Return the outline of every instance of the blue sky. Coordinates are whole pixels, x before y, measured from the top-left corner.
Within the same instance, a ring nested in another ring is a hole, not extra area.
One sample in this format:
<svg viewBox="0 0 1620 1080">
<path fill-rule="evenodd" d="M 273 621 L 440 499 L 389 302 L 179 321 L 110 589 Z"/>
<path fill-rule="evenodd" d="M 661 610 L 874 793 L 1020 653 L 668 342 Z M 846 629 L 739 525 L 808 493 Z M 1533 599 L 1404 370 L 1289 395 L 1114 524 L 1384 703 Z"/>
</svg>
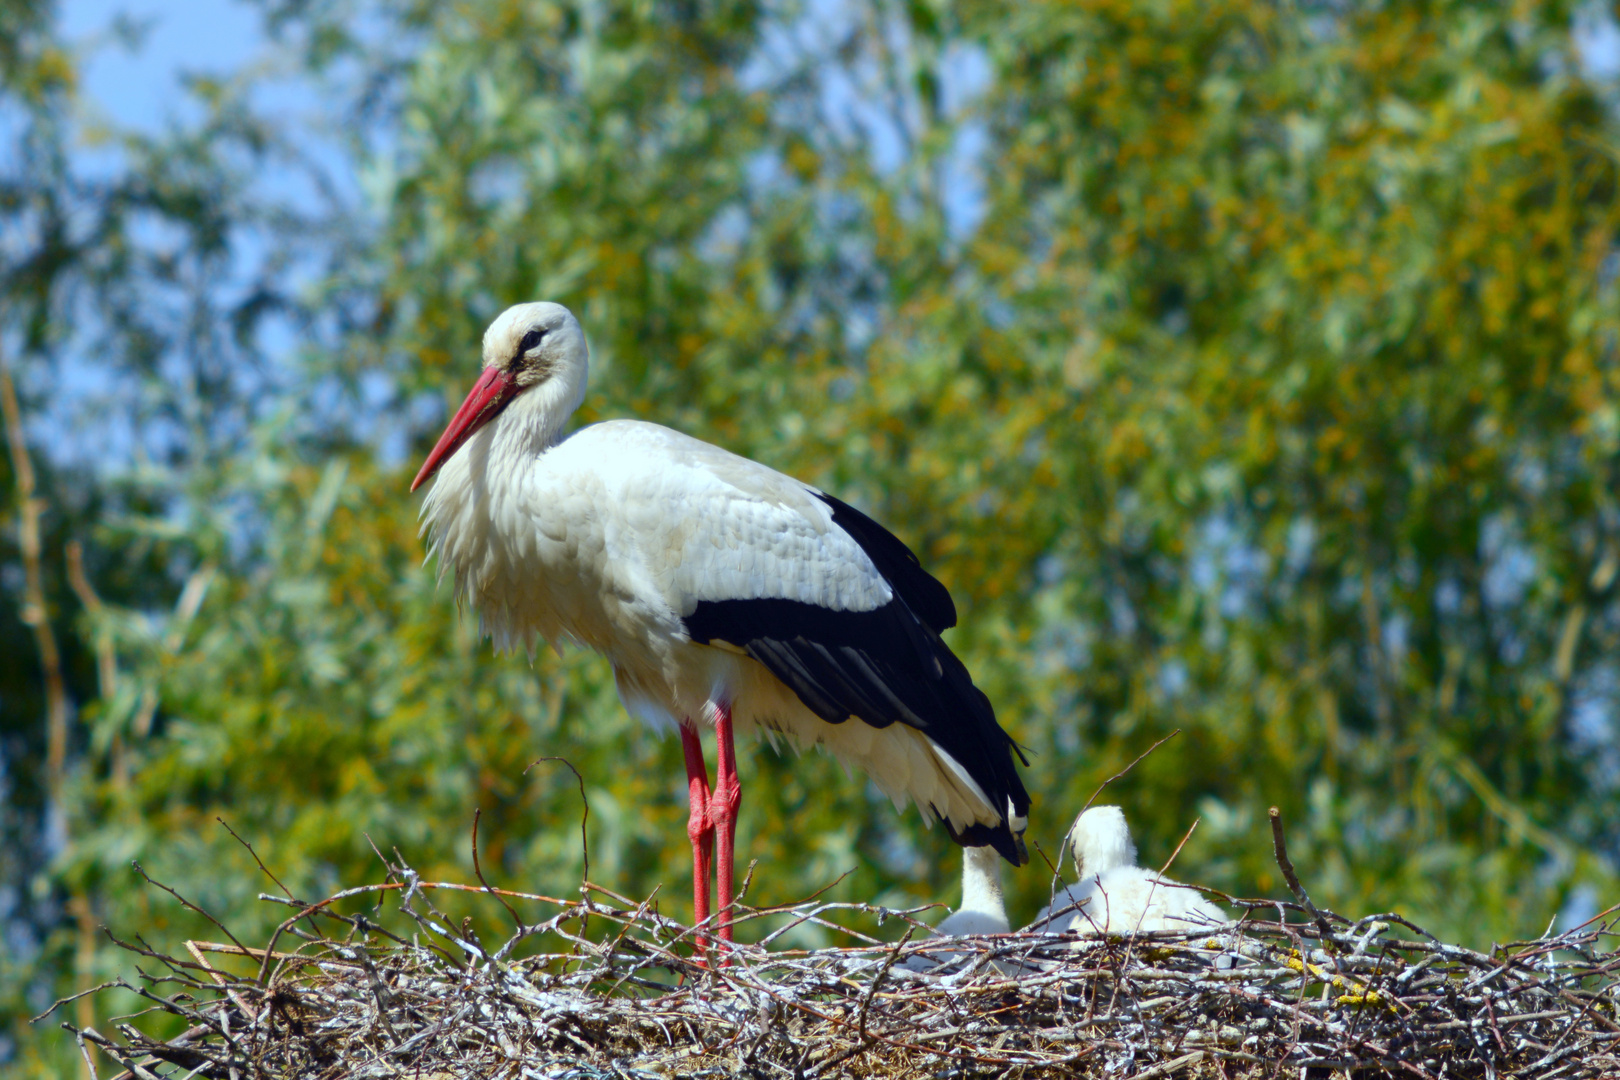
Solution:
<svg viewBox="0 0 1620 1080">
<path fill-rule="evenodd" d="M 84 90 L 89 103 L 114 123 L 150 131 L 161 127 L 166 119 L 183 117 L 182 72 L 225 74 L 264 54 L 259 10 L 247 4 L 220 0 L 65 0 L 59 8 L 62 37 L 85 51 Z M 121 16 L 144 30 L 138 50 L 133 51 L 118 40 L 111 28 Z"/>
</svg>

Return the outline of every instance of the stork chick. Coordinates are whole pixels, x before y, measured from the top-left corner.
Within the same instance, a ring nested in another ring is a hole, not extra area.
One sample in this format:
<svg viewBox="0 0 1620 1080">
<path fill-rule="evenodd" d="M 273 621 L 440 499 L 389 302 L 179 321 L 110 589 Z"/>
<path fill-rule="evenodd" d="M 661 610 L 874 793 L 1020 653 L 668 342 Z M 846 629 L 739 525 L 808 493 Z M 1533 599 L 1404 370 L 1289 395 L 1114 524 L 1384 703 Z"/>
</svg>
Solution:
<svg viewBox="0 0 1620 1080">
<path fill-rule="evenodd" d="M 1006 912 L 1001 881 L 1000 860 L 992 848 L 970 847 L 963 850 L 963 874 L 962 901 L 958 909 L 942 921 L 934 930 L 936 936 L 953 936 L 1006 933 L 1011 929 Z"/>
<path fill-rule="evenodd" d="M 1005 909 L 1000 873 L 1000 860 L 992 848 L 970 847 L 963 850 L 962 900 L 959 907 L 933 929 L 934 938 L 1009 933 L 1010 925 Z M 943 965 L 955 964 L 969 954 L 953 950 L 930 949 L 909 957 L 899 966 L 913 972 L 931 972 Z M 995 968 L 1005 970 L 1004 965 L 997 963 Z"/>
<path fill-rule="evenodd" d="M 1080 883 L 1061 889 L 1050 908 L 1041 910 L 1032 928 L 1051 933 L 1076 932 L 1083 935 L 1118 934 L 1160 931 L 1190 931 L 1228 921 L 1225 912 L 1189 888 L 1136 865 L 1137 852 L 1122 810 L 1116 806 L 1097 806 L 1082 812 L 1069 833 L 1067 844 L 1074 852 Z"/>
</svg>

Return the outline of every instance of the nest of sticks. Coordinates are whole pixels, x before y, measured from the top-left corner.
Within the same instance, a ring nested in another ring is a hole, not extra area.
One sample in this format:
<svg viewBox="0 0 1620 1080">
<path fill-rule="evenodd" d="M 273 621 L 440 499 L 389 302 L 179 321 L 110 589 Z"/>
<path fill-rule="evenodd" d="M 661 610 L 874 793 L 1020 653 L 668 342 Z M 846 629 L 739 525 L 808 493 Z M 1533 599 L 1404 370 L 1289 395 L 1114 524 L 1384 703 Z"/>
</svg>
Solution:
<svg viewBox="0 0 1620 1080">
<path fill-rule="evenodd" d="M 931 938 L 918 913 L 815 900 L 783 908 L 735 908 L 738 925 L 757 921 L 762 940 L 725 949 L 652 908 L 592 885 L 577 902 L 462 884 L 424 882 L 404 864 L 390 865 L 389 880 L 310 903 L 265 894 L 291 914 L 262 949 L 236 942 L 187 942 L 184 955 L 167 955 L 140 941 L 120 944 L 142 957 L 138 981 L 111 983 L 144 999 L 144 1011 L 112 1020 L 107 1032 L 71 1026 L 93 1075 L 112 1058 L 127 1076 L 241 1080 L 412 1077 L 604 1078 L 693 1076 L 828 1077 L 1106 1076 L 1112 1078 L 1296 1076 L 1593 1077 L 1620 1075 L 1619 962 L 1607 921 L 1482 952 L 1447 944 L 1393 913 L 1347 919 L 1313 906 L 1287 861 L 1275 817 L 1278 856 L 1297 901 L 1245 901 L 1211 892 L 1243 917 L 1199 932 L 1094 938 L 1026 932 L 952 939 Z M 438 908 L 448 893 L 474 900 L 516 928 L 494 946 Z M 827 926 L 855 945 L 809 950 L 783 947 L 793 926 Z M 900 941 L 884 941 L 848 925 L 873 922 L 905 924 Z M 538 922 L 518 915 L 536 903 L 550 914 Z M 342 912 L 369 899 L 371 914 Z"/>
</svg>

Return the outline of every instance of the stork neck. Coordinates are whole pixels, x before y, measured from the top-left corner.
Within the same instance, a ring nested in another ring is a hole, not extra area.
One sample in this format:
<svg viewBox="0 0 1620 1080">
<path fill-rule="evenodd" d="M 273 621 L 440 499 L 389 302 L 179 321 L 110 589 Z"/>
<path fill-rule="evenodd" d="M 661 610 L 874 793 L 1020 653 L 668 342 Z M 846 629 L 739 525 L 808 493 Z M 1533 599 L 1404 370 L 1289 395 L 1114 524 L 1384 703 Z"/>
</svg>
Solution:
<svg viewBox="0 0 1620 1080">
<path fill-rule="evenodd" d="M 1006 920 L 1004 899 L 1000 875 L 1000 857 L 992 847 L 964 847 L 963 890 L 961 910 L 982 913 Z"/>
<path fill-rule="evenodd" d="M 512 405 L 493 421 L 493 457 L 512 464 L 529 459 L 551 448 L 561 441 L 577 401 L 558 400 L 557 387 L 547 386 L 539 387 L 519 397 Z"/>
</svg>

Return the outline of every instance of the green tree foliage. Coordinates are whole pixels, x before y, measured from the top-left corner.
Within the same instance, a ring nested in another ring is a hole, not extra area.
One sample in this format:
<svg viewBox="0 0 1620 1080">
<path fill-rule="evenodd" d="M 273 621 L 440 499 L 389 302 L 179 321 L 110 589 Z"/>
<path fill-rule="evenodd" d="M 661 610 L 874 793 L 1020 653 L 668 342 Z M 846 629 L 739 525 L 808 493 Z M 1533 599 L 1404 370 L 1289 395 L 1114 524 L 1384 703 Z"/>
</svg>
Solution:
<svg viewBox="0 0 1620 1080">
<path fill-rule="evenodd" d="M 1149 861 L 1164 861 L 1196 817 L 1177 875 L 1248 895 L 1277 894 L 1263 810 L 1281 804 L 1317 900 L 1350 911 L 1397 909 L 1469 943 L 1538 933 L 1579 886 L 1613 893 L 1620 654 L 1615 168 L 1612 102 L 1578 70 L 1566 7 L 1435 3 L 1316 9 L 1247 0 L 852 6 L 839 17 L 735 4 L 533 3 L 268 8 L 269 25 L 329 92 L 365 202 L 322 232 L 247 183 L 252 165 L 301 138 L 253 117 L 241 88 L 204 86 L 208 121 L 129 153 L 126 192 L 168 192 L 199 272 L 185 319 L 161 315 L 121 227 L 89 234 L 73 254 L 91 296 L 122 298 L 156 359 L 240 327 L 205 414 L 162 380 L 151 399 L 189 420 L 163 475 L 110 473 L 79 500 L 102 605 L 75 616 L 58 579 L 60 633 L 76 634 L 79 740 L 62 805 L 67 843 L 38 882 L 42 895 L 83 898 L 94 921 L 156 940 L 216 933 L 131 873 L 133 859 L 250 938 L 276 922 L 251 858 L 214 819 L 224 818 L 301 897 L 381 876 L 373 846 L 398 849 L 426 876 L 468 880 L 473 810 L 490 880 L 558 896 L 580 882 L 579 796 L 561 755 L 585 777 L 592 879 L 688 912 L 679 747 L 650 737 L 619 708 L 605 663 L 581 653 L 496 658 L 422 565 L 408 475 L 473 376 L 481 327 L 507 303 L 546 296 L 574 306 L 592 339 L 594 385 L 581 417 L 643 416 L 721 443 L 854 499 L 896 530 L 950 586 L 966 618 L 950 637 L 1032 757 L 1033 835 L 1049 853 L 1095 786 L 1174 729 L 1182 732 L 1115 785 Z M 956 898 L 952 846 L 823 757 L 780 758 L 763 747 L 746 755 L 741 850 L 760 860 L 753 900 L 790 901 L 849 871 L 836 895 L 898 905 Z M 221 300 L 203 279 L 241 254 L 236 231 L 269 225 L 318 253 L 322 275 L 297 296 L 273 259 L 256 288 Z M 299 312 L 300 354 L 260 385 L 232 381 L 266 309 Z M 981 224 L 952 227 L 959 147 L 983 135 Z M 81 932 L 66 920 L 35 961 L 33 986 L 67 990 Z M 8 303 L 6 333 L 67 342 L 65 309 Z M 946 92 L 963 49 L 989 57 L 990 87 L 966 112 Z M 10 661 L 4 669 L 7 725 L 38 715 L 37 671 Z M 36 1069 L 69 1068 L 65 1046 L 14 1028 Z M 1044 870 L 1011 881 L 1014 916 L 1030 914 L 1049 886 Z M 55 198 L 72 180 L 63 171 L 18 183 L 28 198 Z M 77 960 L 80 978 L 126 968 L 105 948 Z M 829 86 L 859 85 L 867 111 L 841 111 Z M 47 56 L 39 17 L 7 38 Z M 38 78 L 71 95 L 70 59 Z"/>
<path fill-rule="evenodd" d="M 1254 858 L 1253 811 L 1275 801 L 1309 819 L 1309 862 L 1343 905 L 1428 911 L 1467 936 L 1537 930 L 1573 880 L 1611 881 L 1613 777 L 1589 724 L 1610 709 L 1617 626 L 1609 597 L 1620 549 L 1615 493 L 1616 177 L 1609 112 L 1570 58 L 1569 11 L 1430 5 L 1354 8 L 1330 19 L 1252 4 L 1096 5 L 1022 8 L 988 40 L 1003 72 L 992 114 L 1009 167 L 982 240 L 993 293 L 1018 313 L 1001 334 L 1045 391 L 1009 402 L 1054 449 L 1051 495 L 1037 487 L 1007 533 L 1031 541 L 1011 562 L 1028 568 L 1045 552 L 1063 559 L 1062 611 L 1090 633 L 1092 664 L 1068 677 L 1088 738 L 1122 758 L 1170 725 L 1185 732 L 1129 784 L 1166 839 L 1199 798 L 1211 798 L 1207 843 L 1264 888 L 1272 884 Z"/>
<path fill-rule="evenodd" d="M 63 972 L 87 979 L 97 965 L 95 929 L 102 901 L 59 874 L 91 834 L 76 802 L 97 784 L 125 787 L 161 714 L 155 686 L 120 677 L 117 660 L 144 662 L 144 643 L 171 639 L 160 620 L 194 570 L 219 556 L 222 537 L 181 525 L 179 510 L 189 503 L 223 510 L 237 466 L 255 425 L 277 404 L 259 333 L 268 318 L 307 315 L 286 288 L 285 267 L 312 233 L 308 211 L 266 202 L 252 190 L 258 170 L 289 153 L 228 88 L 197 81 L 198 122 L 155 135 L 108 132 L 78 96 L 78 56 L 55 36 L 48 4 L 0 3 L 0 364 L 21 403 L 23 425 L 1 418 L 9 449 L 0 456 L 0 929 L 1 1066 L 18 1051 L 11 1019 L 32 1014 L 64 985 Z M 49 722 L 55 698 L 65 705 L 67 769 L 57 769 Z M 333 250 L 346 233 L 330 226 L 322 235 L 322 253 Z M 62 1045 L 47 1072 L 76 1068 Z M 33 513 L 26 513 L 20 497 L 31 472 Z M 23 460 L 8 451 L 18 434 L 24 442 Z"/>
</svg>

